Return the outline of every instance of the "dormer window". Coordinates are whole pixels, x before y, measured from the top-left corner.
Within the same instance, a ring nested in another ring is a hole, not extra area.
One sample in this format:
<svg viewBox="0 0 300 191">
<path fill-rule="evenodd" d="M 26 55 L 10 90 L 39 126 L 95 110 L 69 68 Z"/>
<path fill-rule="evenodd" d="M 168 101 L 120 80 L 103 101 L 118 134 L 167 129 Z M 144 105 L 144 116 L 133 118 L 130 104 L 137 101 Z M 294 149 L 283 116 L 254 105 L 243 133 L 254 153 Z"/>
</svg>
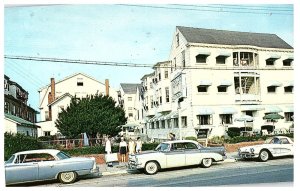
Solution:
<svg viewBox="0 0 300 191">
<path fill-rule="evenodd" d="M 83 86 L 83 78 L 77 78 L 77 86 Z"/>
<path fill-rule="evenodd" d="M 292 66 L 293 59 L 289 59 L 291 58 L 283 60 L 283 66 L 289 67 Z"/>
</svg>

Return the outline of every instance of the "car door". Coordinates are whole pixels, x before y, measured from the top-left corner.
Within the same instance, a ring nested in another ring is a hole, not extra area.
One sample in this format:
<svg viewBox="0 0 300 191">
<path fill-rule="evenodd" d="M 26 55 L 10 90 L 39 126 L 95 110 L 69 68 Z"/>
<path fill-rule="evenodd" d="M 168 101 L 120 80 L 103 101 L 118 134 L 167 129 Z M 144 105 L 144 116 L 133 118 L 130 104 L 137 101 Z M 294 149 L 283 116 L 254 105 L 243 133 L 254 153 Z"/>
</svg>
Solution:
<svg viewBox="0 0 300 191">
<path fill-rule="evenodd" d="M 17 158 L 15 161 L 15 163 L 9 164 L 5 166 L 5 170 L 6 184 L 19 183 L 25 182 L 34 181 L 38 179 L 38 163 L 35 161 L 26 160 L 26 155 L 21 155 L 23 156 L 17 156 Z"/>
<path fill-rule="evenodd" d="M 186 164 L 185 157 L 185 153 L 183 145 L 180 143 L 173 143 L 171 146 L 170 152 L 165 153 L 166 157 L 166 166 L 167 168 L 176 167 L 185 166 Z"/>
<path fill-rule="evenodd" d="M 53 156 L 47 153 L 43 154 L 43 161 L 42 159 L 40 163 L 39 161 L 39 180 L 55 179 L 56 174 L 64 170 L 61 167 L 61 165 L 58 165 L 62 162 L 55 160 L 55 158 Z"/>
<path fill-rule="evenodd" d="M 282 156 L 286 155 L 290 155 L 293 154 L 293 144 L 289 142 L 290 141 L 286 138 L 281 138 L 280 141 L 280 155 Z"/>
<path fill-rule="evenodd" d="M 190 143 L 185 143 L 185 149 L 186 165 L 195 165 L 200 164 L 201 158 L 201 154 L 196 144 L 192 143 L 188 142 Z"/>
</svg>

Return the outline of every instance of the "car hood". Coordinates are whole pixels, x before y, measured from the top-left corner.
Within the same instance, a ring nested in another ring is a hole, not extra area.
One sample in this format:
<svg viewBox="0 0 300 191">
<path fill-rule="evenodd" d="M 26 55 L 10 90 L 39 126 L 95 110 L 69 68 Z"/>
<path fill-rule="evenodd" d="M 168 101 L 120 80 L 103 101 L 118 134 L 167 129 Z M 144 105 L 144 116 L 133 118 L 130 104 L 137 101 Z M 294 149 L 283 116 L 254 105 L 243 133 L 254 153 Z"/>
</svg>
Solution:
<svg viewBox="0 0 300 191">
<path fill-rule="evenodd" d="M 136 153 L 135 155 L 139 156 L 140 155 L 145 155 L 149 154 L 158 153 L 158 151 L 157 151 L 151 150 L 153 151 L 144 151 L 141 153 Z"/>
<path fill-rule="evenodd" d="M 248 151 L 252 148 L 257 149 L 264 148 L 268 148 L 273 144 L 262 144 L 258 145 L 254 145 L 240 148 L 241 151 Z"/>
</svg>

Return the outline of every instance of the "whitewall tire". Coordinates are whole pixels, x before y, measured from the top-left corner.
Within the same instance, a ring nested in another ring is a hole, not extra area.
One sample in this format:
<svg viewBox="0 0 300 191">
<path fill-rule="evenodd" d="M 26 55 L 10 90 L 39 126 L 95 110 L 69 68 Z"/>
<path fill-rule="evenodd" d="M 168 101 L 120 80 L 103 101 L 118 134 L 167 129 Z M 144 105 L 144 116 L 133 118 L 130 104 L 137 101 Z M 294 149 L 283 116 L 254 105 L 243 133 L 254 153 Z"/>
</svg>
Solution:
<svg viewBox="0 0 300 191">
<path fill-rule="evenodd" d="M 75 182 L 75 181 L 77 177 L 77 173 L 75 172 L 63 172 L 61 173 L 60 173 L 58 177 L 60 182 L 64 184 L 69 184 Z"/>
</svg>

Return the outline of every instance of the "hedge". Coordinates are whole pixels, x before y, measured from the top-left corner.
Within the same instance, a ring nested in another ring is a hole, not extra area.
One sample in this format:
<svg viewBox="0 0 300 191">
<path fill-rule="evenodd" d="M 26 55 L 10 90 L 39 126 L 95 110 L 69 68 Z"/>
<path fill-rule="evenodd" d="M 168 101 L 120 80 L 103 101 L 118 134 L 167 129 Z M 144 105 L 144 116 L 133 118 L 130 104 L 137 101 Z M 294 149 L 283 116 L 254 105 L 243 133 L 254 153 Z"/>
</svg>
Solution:
<svg viewBox="0 0 300 191">
<path fill-rule="evenodd" d="M 4 136 L 4 160 L 8 160 L 11 155 L 17 152 L 29 150 L 42 149 L 42 145 L 36 140 L 38 139 L 22 134 L 17 134 L 5 133 Z"/>
<path fill-rule="evenodd" d="M 101 145 L 97 145 L 99 146 L 87 147 L 78 148 L 68 149 L 63 149 L 64 152 L 72 156 L 86 155 L 91 154 L 104 154 L 105 152 L 105 147 Z M 153 150 L 157 147 L 159 143 L 144 143 L 142 146 L 142 150 L 144 151 L 149 150 Z M 114 153 L 118 153 L 119 151 L 119 146 L 112 146 L 112 152 Z"/>
</svg>

